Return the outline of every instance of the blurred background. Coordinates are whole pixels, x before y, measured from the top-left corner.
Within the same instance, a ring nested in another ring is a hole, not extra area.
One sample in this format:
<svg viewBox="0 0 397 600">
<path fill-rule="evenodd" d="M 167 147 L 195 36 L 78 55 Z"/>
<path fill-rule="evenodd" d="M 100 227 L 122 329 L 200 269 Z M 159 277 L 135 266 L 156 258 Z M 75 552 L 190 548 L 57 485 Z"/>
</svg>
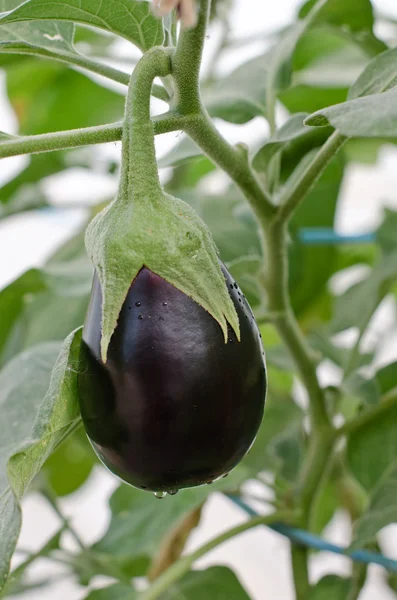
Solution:
<svg viewBox="0 0 397 600">
<path fill-rule="evenodd" d="M 87 152 L 83 149 L 69 153 L 61 166 L 55 153 L 51 163 L 41 161 L 40 156 L 3 159 L 0 164 L 0 195 L 13 195 L 13 207 L 43 205 L 43 209 L 10 215 L 0 221 L 0 288 L 4 287 L 29 268 L 42 266 L 50 255 L 84 225 L 91 208 L 112 198 L 117 190 L 117 171 L 120 154 L 120 143 L 111 143 Z M 102 94 L 86 107 L 79 104 L 79 93 L 94 94 L 89 80 L 58 65 L 56 78 L 51 63 L 44 61 L 32 70 L 22 62 L 9 69 L 7 79 L 0 60 L 0 131 L 37 133 L 45 122 L 46 130 L 88 125 L 117 119 L 123 103 L 121 86 L 102 80 Z M 198 563 L 197 567 L 218 564 L 231 565 L 255 600 L 277 597 L 286 600 L 293 600 L 287 542 L 282 536 L 260 527 L 223 545 Z M 383 145 L 374 164 L 351 163 L 345 173 L 336 219 L 336 228 L 339 233 L 364 233 L 374 230 L 381 220 L 384 206 L 397 208 L 397 148 L 393 145 Z M 301 2 L 297 0 L 280 0 L 273 2 L 258 0 L 235 0 L 230 19 L 231 35 L 237 40 L 251 38 L 252 44 L 238 44 L 219 61 L 218 70 L 225 75 L 272 42 L 271 34 L 287 25 L 294 17 Z M 86 543 L 95 541 L 104 533 L 110 518 L 107 500 L 119 482 L 98 465 L 82 465 L 77 454 L 66 468 L 72 468 L 90 471 L 89 478 L 77 492 L 65 496 L 59 501 Z M 23 502 L 24 519 L 20 546 L 29 550 L 38 549 L 57 529 L 60 521 L 38 494 L 32 493 Z M 200 527 L 192 534 L 187 550 L 193 549 L 217 533 L 246 518 L 239 508 L 219 494 L 214 494 L 206 508 Z M 255 118 L 242 127 L 219 120 L 216 124 L 230 142 L 244 141 L 254 146 L 268 134 L 265 119 Z M 64 580 L 43 591 L 28 591 L 29 600 L 54 598 L 61 600 L 80 600 L 87 592 L 75 583 Z M 315 580 L 327 573 L 349 574 L 350 560 L 320 552 L 312 560 L 311 577 Z M 383 582 L 380 568 L 371 565 L 369 578 L 361 600 L 391 600 L 397 597 Z M 126 71 L 130 70 L 137 56 L 129 43 L 104 37 L 104 45 L 111 44 L 112 64 Z M 323 534 L 327 539 L 342 545 L 349 545 L 349 525 L 347 515 L 338 511 Z M 374 337 L 394 320 L 394 305 L 384 301 L 377 312 L 367 336 Z M 33 337 L 46 326 L 45 320 L 62 321 L 48 299 L 42 298 L 42 320 L 26 330 L 25 335 Z M 208 72 L 223 33 L 215 23 L 207 41 L 204 68 Z M 397 526 L 391 526 L 382 532 L 383 549 L 397 560 Z M 352 82 L 359 71 L 351 72 L 337 64 L 322 73 L 325 89 L 327 77 Z M 179 141 L 179 134 L 173 133 L 156 138 L 158 157 L 165 157 Z M 381 362 L 397 358 L 396 331 L 392 330 L 377 359 Z M 373 0 L 376 10 L 397 20 L 397 3 L 393 0 Z M 227 185 L 226 177 L 216 174 L 206 179 L 208 194 L 220 193 Z M 336 289 L 343 291 L 359 273 L 353 271 L 332 281 Z M 326 363 L 320 372 L 325 383 L 337 383 L 338 373 Z M 57 568 L 43 560 L 33 570 L 39 577 Z M 395 35 L 388 24 L 379 23 L 378 36 Z M 314 67 L 305 77 L 317 77 L 317 86 L 322 87 L 321 76 Z M 153 108 L 157 113 L 165 109 L 161 101 L 153 100 Z M 59 323 L 60 337 L 68 333 L 68 324 Z M 160 172 L 165 182 L 169 176 L 169 167 Z M 278 119 L 281 124 L 287 115 L 280 108 Z M 70 310 L 76 310 L 76 298 L 72 298 Z M 101 577 L 93 582 L 99 587 L 105 580 Z M 6 85 L 13 104 L 7 100 Z M 253 485 L 252 492 L 263 493 Z M 80 48 L 89 42 L 82 40 Z M 69 300 L 63 309 L 67 313 Z M 29 294 L 24 299 L 29 304 Z"/>
</svg>

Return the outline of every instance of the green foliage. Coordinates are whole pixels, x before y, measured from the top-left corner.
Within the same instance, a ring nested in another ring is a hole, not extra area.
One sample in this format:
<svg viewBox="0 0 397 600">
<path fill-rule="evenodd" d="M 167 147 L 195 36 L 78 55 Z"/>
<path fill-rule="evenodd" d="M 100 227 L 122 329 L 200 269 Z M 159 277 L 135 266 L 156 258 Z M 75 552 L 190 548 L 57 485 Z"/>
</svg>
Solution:
<svg viewBox="0 0 397 600">
<path fill-rule="evenodd" d="M 123 484 L 115 491 L 110 500 L 110 507 L 112 514 L 112 518 L 104 537 L 93 546 L 93 550 L 97 553 L 117 558 L 121 564 L 140 559 L 151 559 L 157 554 L 160 544 L 169 530 L 173 529 L 187 513 L 204 503 L 210 494 L 217 491 L 233 490 L 245 480 L 251 471 L 249 464 L 237 467 L 227 478 L 208 486 L 201 486 L 197 488 L 184 490 L 172 498 L 172 502 L 164 501 L 160 507 L 159 500 L 152 495 L 144 494 L 138 490 Z"/>
<path fill-rule="evenodd" d="M 393 406 L 389 411 L 373 420 L 357 431 L 350 435 L 347 448 L 349 464 L 351 471 L 363 487 L 369 492 L 375 490 L 381 480 L 393 462 L 397 457 L 397 440 L 395 434 L 395 420 L 397 417 L 397 410 Z M 382 451 L 378 451 L 381 447 Z"/>
<path fill-rule="evenodd" d="M 51 487 L 57 496 L 64 496 L 72 493 L 78 489 L 87 479 L 91 473 L 94 466 L 97 462 L 96 457 L 92 449 L 82 428 L 80 428 L 63 442 L 60 446 L 47 460 L 43 467 L 43 473 Z"/>
<path fill-rule="evenodd" d="M 369 505 L 364 515 L 357 521 L 353 543 L 353 547 L 361 547 L 368 542 L 373 541 L 376 537 L 377 533 L 384 527 L 397 521 L 397 509 L 395 501 L 397 490 L 397 461 L 395 458 L 389 465 L 387 469 L 379 480 L 370 497 Z"/>
<path fill-rule="evenodd" d="M 335 575 L 328 575 L 324 577 L 317 583 L 310 596 L 310 600 L 328 600 L 328 598 L 332 598 L 336 600 L 345 600 L 349 591 L 350 581 Z"/>
<path fill-rule="evenodd" d="M 201 598 L 206 597 L 216 600 L 250 600 L 249 596 L 234 573 L 229 569 L 225 567 L 212 567 L 205 570 L 190 572 L 177 583 L 172 585 L 168 589 L 160 598 L 162 600 L 172 600 L 177 597 L 180 600 L 201 600 Z"/>
<path fill-rule="evenodd" d="M 0 25 L 41 20 L 68 21 L 101 28 L 107 31 L 120 35 L 135 44 L 143 51 L 147 50 L 153 46 L 162 44 L 164 39 L 162 22 L 151 15 L 149 1 L 122 0 L 118 3 L 117 10 L 110 10 L 98 0 L 85 0 L 78 2 L 74 0 L 67 0 L 60 2 L 29 0 L 23 4 L 10 11 L 0 19 Z"/>
<path fill-rule="evenodd" d="M 244 64 L 236 69 L 230 74 L 208 87 L 204 87 L 203 92 L 203 97 L 205 105 L 211 116 L 220 118 L 233 123 L 240 124 L 246 123 L 255 117 L 263 114 L 265 110 L 266 98 L 266 77 L 267 63 L 266 56 L 260 56 Z"/>
<path fill-rule="evenodd" d="M 351 88 L 348 101 L 317 112 L 306 119 L 306 124 L 314 126 L 332 125 L 347 136 L 372 137 L 394 137 L 396 130 L 396 116 L 394 108 L 396 91 L 394 51 L 387 51 L 372 60 Z"/>
<path fill-rule="evenodd" d="M 130 586 L 123 584 L 117 583 L 105 588 L 101 588 L 93 591 L 84 599 L 86 600 L 134 600 L 135 595 L 136 596 Z"/>
<path fill-rule="evenodd" d="M 0 402 L 2 409 L 0 456 L 1 465 L 0 478 L 0 589 L 4 586 L 8 574 L 11 557 L 15 549 L 21 524 L 21 511 L 19 502 L 33 478 L 39 471 L 46 459 L 57 446 L 75 427 L 79 420 L 79 415 L 76 398 L 76 366 L 78 362 L 77 354 L 80 341 L 80 334 L 76 333 L 67 338 L 54 365 L 59 348 L 59 344 L 44 344 L 28 351 L 13 359 L 1 372 L 0 387 L 1 391 Z"/>
<path fill-rule="evenodd" d="M 20 133 L 25 134 L 36 134 L 50 131 L 76 128 L 103 123 L 109 120 L 116 120 L 123 117 L 124 98 L 119 94 L 99 86 L 83 75 L 74 71 L 70 70 L 59 64 L 45 61 L 41 62 L 30 58 L 8 70 L 7 84 L 10 101 L 19 119 Z M 85 104 L 80 101 L 81 97 L 87 98 Z"/>
</svg>

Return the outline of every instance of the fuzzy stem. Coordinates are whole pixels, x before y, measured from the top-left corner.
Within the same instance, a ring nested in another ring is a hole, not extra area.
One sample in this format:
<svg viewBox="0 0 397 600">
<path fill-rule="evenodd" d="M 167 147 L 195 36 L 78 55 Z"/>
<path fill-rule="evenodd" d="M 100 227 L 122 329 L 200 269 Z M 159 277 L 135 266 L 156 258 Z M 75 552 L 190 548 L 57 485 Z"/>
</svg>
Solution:
<svg viewBox="0 0 397 600">
<path fill-rule="evenodd" d="M 199 86 L 200 69 L 205 39 L 206 31 L 210 13 L 211 4 L 211 0 L 201 0 L 197 26 L 192 29 L 182 29 L 179 39 L 177 49 L 172 61 L 172 65 L 173 77 L 176 85 L 178 110 L 183 114 L 201 113 L 201 104 Z"/>
<path fill-rule="evenodd" d="M 122 143 L 122 158 L 119 197 L 128 201 L 134 198 L 148 199 L 152 200 L 161 195 L 162 191 L 158 173 L 154 140 L 154 129 L 150 114 L 150 99 L 153 82 L 156 76 L 166 77 L 171 71 L 171 61 L 170 52 L 157 46 L 145 53 L 136 66 L 131 77 L 126 101 L 125 116 Z"/>
<path fill-rule="evenodd" d="M 325 407 L 324 396 L 317 377 L 315 361 L 296 320 L 290 303 L 288 285 L 287 227 L 285 224 L 278 222 L 264 226 L 267 245 L 268 306 L 270 313 L 274 314 L 273 321 L 292 356 L 299 370 L 303 382 L 307 388 L 310 399 L 310 409 L 313 425 L 317 428 L 329 428 L 329 419 Z"/>
<path fill-rule="evenodd" d="M 122 137 L 123 127 L 123 122 L 117 122 L 104 125 L 101 125 L 78 129 L 28 136 L 11 136 L 0 142 L 0 159 L 19 155 L 39 153 L 69 149 L 89 145 L 120 141 Z M 182 129 L 184 119 L 171 111 L 152 118 L 154 133 L 156 135 Z"/>
</svg>

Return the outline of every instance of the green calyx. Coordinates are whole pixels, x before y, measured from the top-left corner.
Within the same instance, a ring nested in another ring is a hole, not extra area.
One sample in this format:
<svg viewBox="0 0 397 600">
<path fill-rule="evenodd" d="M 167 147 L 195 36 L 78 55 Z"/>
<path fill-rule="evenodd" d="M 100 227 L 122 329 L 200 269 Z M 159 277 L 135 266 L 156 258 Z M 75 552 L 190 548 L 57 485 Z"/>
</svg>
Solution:
<svg viewBox="0 0 397 600">
<path fill-rule="evenodd" d="M 212 315 L 221 327 L 227 342 L 228 322 L 239 339 L 240 334 L 238 317 L 228 291 L 220 266 L 217 249 L 210 232 L 192 208 L 184 202 L 165 194 L 160 185 L 155 154 L 153 128 L 150 118 L 150 93 L 155 76 L 167 76 L 171 70 L 171 54 L 162 48 L 154 48 L 143 56 L 132 75 L 127 99 L 123 138 L 122 170 L 118 197 L 90 223 L 86 233 L 86 247 L 100 279 L 102 290 L 102 328 L 101 349 L 102 361 L 106 361 L 108 347 L 128 291 L 134 279 L 143 267 L 150 269 L 194 300 Z"/>
</svg>

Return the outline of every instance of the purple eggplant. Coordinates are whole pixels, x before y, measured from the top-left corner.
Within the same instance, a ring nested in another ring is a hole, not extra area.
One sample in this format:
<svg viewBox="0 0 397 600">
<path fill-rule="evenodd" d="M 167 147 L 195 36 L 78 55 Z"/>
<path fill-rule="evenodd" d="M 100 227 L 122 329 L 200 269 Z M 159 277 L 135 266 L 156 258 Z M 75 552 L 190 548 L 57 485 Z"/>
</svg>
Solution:
<svg viewBox="0 0 397 600">
<path fill-rule="evenodd" d="M 132 283 L 119 316 L 118 323 L 110 342 L 106 364 L 102 362 L 100 353 L 102 293 L 98 277 L 94 277 L 92 293 L 84 328 L 78 384 L 82 419 L 89 438 L 98 456 L 109 469 L 123 480 L 140 489 L 174 493 L 180 489 L 212 482 L 225 475 L 238 464 L 251 447 L 262 420 L 267 386 L 264 356 L 260 335 L 251 310 L 242 293 L 223 265 L 223 273 L 240 321 L 241 342 L 229 326 L 227 344 L 219 325 L 207 311 L 182 292 L 147 268 L 142 269 Z"/>
</svg>

